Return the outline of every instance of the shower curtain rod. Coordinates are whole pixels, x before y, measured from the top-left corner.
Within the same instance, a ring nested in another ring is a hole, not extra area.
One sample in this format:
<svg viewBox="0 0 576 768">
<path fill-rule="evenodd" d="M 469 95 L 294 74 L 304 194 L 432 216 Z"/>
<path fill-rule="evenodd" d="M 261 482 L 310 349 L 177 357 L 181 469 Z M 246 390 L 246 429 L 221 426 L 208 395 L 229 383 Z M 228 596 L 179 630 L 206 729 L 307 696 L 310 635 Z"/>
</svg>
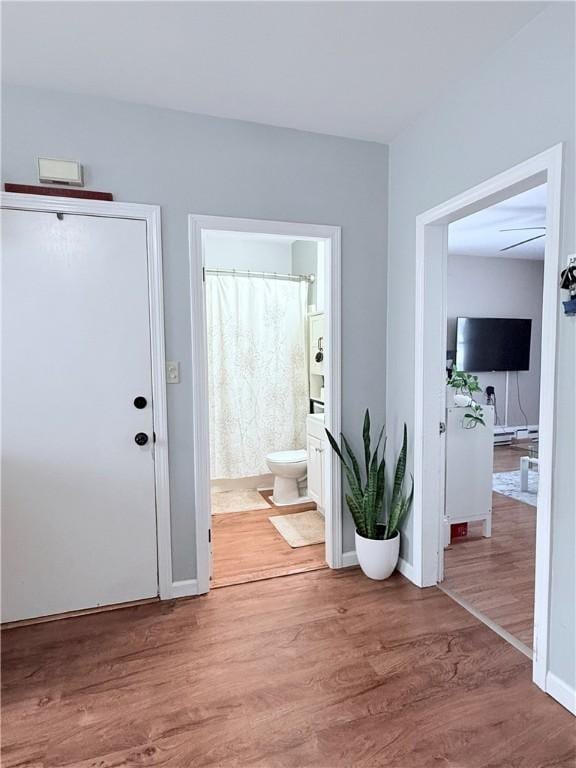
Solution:
<svg viewBox="0 0 576 768">
<path fill-rule="evenodd" d="M 205 274 L 222 274 L 266 278 L 286 280 L 314 282 L 316 277 L 313 274 L 305 275 L 285 274 L 281 273 L 246 270 L 211 268 L 205 268 Z"/>
</svg>

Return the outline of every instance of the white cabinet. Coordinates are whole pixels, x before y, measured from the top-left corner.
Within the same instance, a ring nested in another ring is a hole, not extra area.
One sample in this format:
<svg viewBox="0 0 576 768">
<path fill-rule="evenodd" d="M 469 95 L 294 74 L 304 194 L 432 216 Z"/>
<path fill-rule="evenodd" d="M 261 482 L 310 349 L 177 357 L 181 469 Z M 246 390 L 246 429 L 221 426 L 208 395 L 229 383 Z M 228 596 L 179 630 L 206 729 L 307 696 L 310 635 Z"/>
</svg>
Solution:
<svg viewBox="0 0 576 768">
<path fill-rule="evenodd" d="M 324 359 L 317 359 L 320 355 L 324 358 L 325 353 L 324 320 L 324 313 L 318 313 L 309 315 L 309 361 L 310 373 L 316 375 L 324 375 Z"/>
<path fill-rule="evenodd" d="M 318 507 L 322 507 L 323 501 L 323 450 L 321 441 L 314 437 L 309 435 L 307 439 L 308 461 L 308 494 Z"/>
<path fill-rule="evenodd" d="M 466 429 L 463 425 L 463 417 L 468 409 L 455 407 L 448 407 L 446 413 L 446 451 L 445 520 L 447 525 L 475 521 L 483 521 L 483 536 L 491 536 L 493 468 L 493 434 L 494 412 L 493 406 L 483 406 L 486 426 L 479 425 L 472 429 Z"/>
<path fill-rule="evenodd" d="M 321 511 L 324 507 L 324 472 L 325 474 L 324 453 L 325 440 L 324 437 L 324 421 L 323 414 L 310 414 L 307 419 L 307 451 L 308 455 L 307 474 L 308 495 L 317 505 Z"/>
</svg>

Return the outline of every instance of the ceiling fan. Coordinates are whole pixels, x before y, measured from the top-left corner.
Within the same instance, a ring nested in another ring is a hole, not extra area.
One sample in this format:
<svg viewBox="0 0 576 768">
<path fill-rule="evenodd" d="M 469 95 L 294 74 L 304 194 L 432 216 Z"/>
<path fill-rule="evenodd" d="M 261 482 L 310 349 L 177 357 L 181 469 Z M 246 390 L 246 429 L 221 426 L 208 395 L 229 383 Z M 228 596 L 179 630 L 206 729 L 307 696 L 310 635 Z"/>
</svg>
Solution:
<svg viewBox="0 0 576 768">
<path fill-rule="evenodd" d="M 500 249 L 500 252 L 508 250 L 541 238 L 543 238 L 547 235 L 545 233 L 543 234 L 537 235 Z M 522 231 L 529 230 L 533 231 L 538 230 L 546 230 L 546 226 L 539 226 L 537 227 L 525 227 L 519 228 L 503 229 L 499 230 L 500 232 L 517 231 Z"/>
</svg>

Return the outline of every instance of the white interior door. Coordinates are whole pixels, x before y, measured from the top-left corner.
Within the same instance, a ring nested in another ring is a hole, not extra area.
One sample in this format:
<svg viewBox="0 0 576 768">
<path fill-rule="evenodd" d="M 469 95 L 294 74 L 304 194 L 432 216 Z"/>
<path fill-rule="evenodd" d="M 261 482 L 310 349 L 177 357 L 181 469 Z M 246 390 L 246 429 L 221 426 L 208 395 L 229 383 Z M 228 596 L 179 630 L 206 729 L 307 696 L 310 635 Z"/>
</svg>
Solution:
<svg viewBox="0 0 576 768">
<path fill-rule="evenodd" d="M 149 304 L 145 221 L 91 216 L 17 210 L 2 210 L 2 287 L 3 309 L 2 431 L 2 621 L 10 621 L 152 597 L 158 594 Z M 149 438 L 143 446 L 134 441 L 137 432 Z M 133 400 L 144 397 L 147 405 L 137 409 Z"/>
</svg>

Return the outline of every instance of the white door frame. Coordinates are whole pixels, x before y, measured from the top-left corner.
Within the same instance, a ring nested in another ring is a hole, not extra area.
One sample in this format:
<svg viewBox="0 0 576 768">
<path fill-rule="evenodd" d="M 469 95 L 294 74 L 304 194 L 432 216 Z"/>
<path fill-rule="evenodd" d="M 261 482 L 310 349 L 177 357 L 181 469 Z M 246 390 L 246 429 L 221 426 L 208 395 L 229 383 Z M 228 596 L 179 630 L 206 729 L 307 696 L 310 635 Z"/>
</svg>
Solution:
<svg viewBox="0 0 576 768">
<path fill-rule="evenodd" d="M 341 424 L 341 294 L 340 227 L 310 224 L 190 214 L 189 220 L 193 412 L 197 585 L 197 592 L 201 594 L 210 591 L 210 552 L 209 541 L 211 525 L 208 384 L 208 366 L 205 299 L 203 276 L 204 261 L 202 232 L 212 230 L 282 235 L 302 239 L 311 239 L 325 242 L 328 246 L 325 270 L 325 313 L 328 324 L 328 342 L 326 362 L 327 399 L 325 404 L 326 426 L 336 435 L 340 434 Z M 326 520 L 326 559 L 331 568 L 342 567 L 342 527 L 341 476 L 337 456 L 332 451 L 327 465 Z"/>
<path fill-rule="evenodd" d="M 0 196 L 0 208 L 46 212 L 55 212 L 111 218 L 120 218 L 142 220 L 146 222 L 147 242 L 147 259 L 150 317 L 151 359 L 151 375 L 153 399 L 153 424 L 155 436 L 154 453 L 158 574 L 159 595 L 161 599 L 170 599 L 173 595 L 170 514 L 168 440 L 166 393 L 163 288 L 160 207 L 151 205 L 138 204 L 2 192 Z"/>
<path fill-rule="evenodd" d="M 444 421 L 445 363 L 442 354 L 445 349 L 447 232 L 449 223 L 542 183 L 547 182 L 547 235 L 545 245 L 542 332 L 541 375 L 539 433 L 540 454 L 539 465 L 539 488 L 537 514 L 534 628 L 533 681 L 545 691 L 548 668 L 548 638 L 550 595 L 552 480 L 554 440 L 556 349 L 558 306 L 558 279 L 560 264 L 560 231 L 562 144 L 558 145 L 419 215 L 416 220 L 416 271 L 414 457 L 413 555 L 415 582 L 423 587 L 438 583 L 443 544 L 440 531 L 443 472 L 439 442 L 439 422 Z"/>
</svg>

